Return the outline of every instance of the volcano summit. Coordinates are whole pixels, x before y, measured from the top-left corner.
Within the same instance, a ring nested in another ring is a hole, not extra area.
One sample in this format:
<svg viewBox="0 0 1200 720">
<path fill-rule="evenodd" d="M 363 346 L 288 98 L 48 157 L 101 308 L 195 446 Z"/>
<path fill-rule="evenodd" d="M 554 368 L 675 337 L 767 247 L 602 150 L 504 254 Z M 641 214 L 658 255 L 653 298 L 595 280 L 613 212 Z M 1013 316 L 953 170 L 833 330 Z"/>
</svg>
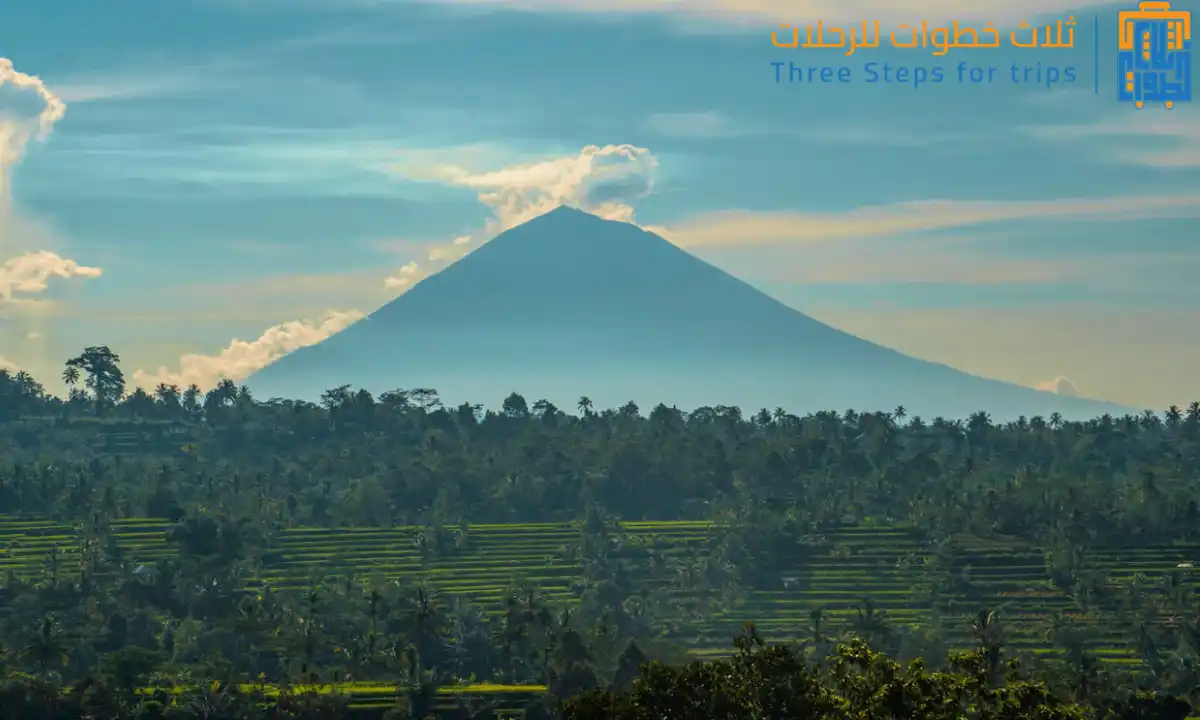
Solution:
<svg viewBox="0 0 1200 720">
<path fill-rule="evenodd" d="M 900 405 L 921 416 L 963 417 L 982 409 L 998 419 L 1059 413 L 1066 417 L 1092 417 L 1108 412 L 1121 415 L 1129 409 L 1091 400 L 1062 396 L 979 377 L 905 355 L 827 326 L 785 305 L 644 229 L 561 207 L 506 232 L 352 326 L 318 344 L 295 351 L 250 377 L 246 383 L 258 397 L 279 396 L 315 399 L 326 389 L 347 384 L 377 393 L 396 388 L 435 388 L 447 404 L 478 401 L 493 407 L 514 390 L 532 401 L 543 397 L 563 409 L 573 409 L 581 396 L 590 397 L 597 407 L 616 407 L 632 400 L 646 411 L 660 402 L 686 410 L 705 405 L 736 405 L 749 412 L 777 406 L 798 414 L 825 409 L 888 410 Z"/>
</svg>

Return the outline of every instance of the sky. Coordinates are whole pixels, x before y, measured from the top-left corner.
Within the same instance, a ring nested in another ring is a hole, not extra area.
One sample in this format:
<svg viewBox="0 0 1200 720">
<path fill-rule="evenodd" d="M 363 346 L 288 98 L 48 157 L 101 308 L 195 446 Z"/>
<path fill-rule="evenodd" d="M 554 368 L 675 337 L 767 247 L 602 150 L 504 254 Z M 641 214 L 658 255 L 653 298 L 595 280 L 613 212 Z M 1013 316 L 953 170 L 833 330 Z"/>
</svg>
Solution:
<svg viewBox="0 0 1200 720">
<path fill-rule="evenodd" d="M 336 332 L 503 231 L 563 203 L 644 226 L 814 318 L 906 353 L 1000 380 L 1155 409 L 1200 398 L 1200 111 L 1194 102 L 1136 108 L 1116 99 L 1118 5 L 1082 5 L 1076 0 L 912 0 L 906 4 L 869 0 L 187 0 L 109 3 L 46 0 L 5 7 L 0 17 L 0 202 L 0 366 L 26 370 L 56 392 L 64 361 L 89 344 L 117 351 L 131 383 L 213 386 L 222 376 L 238 380 L 284 354 Z M 887 39 L 898 25 L 948 27 L 957 19 L 963 27 L 999 29 L 1001 48 L 897 49 Z M 775 47 L 818 21 L 831 29 L 880 24 L 884 40 L 879 48 Z M 1071 48 L 1012 48 L 1009 33 L 1070 19 L 1076 34 Z M 943 82 L 869 82 L 869 64 L 942 71 Z M 1012 83 L 1013 64 L 1043 71 L 1041 81 Z M 1200 11 L 1196 0 L 1174 8 Z"/>
</svg>

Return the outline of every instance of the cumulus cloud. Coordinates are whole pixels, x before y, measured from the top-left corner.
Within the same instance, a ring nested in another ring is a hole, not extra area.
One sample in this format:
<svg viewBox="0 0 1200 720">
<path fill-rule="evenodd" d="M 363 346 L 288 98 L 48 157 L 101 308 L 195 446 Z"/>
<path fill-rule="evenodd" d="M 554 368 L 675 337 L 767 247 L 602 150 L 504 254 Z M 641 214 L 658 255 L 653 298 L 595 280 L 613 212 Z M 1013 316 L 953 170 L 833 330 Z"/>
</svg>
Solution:
<svg viewBox="0 0 1200 720">
<path fill-rule="evenodd" d="M 578 154 L 536 162 L 513 165 L 492 171 L 475 171 L 456 165 L 436 165 L 425 167 L 397 167 L 397 171 L 413 178 L 478 190 L 478 200 L 491 209 L 493 215 L 481 229 L 430 249 L 425 265 L 411 261 L 384 280 L 389 289 L 401 292 L 467 254 L 470 250 L 494 236 L 563 205 L 575 207 L 611 220 L 634 222 L 635 214 L 631 202 L 652 193 L 659 161 L 648 149 L 624 144 L 585 147 Z"/>
<path fill-rule="evenodd" d="M 65 115 L 66 104 L 50 90 L 40 78 L 17 71 L 10 59 L 0 57 L 0 87 L 7 85 L 34 93 L 41 101 L 43 107 L 35 118 L 5 117 L 0 123 L 0 184 L 0 192 L 6 197 L 10 196 L 9 173 L 24 155 L 25 149 L 31 139 L 45 140 L 50 134 L 54 124 Z"/>
<path fill-rule="evenodd" d="M 73 260 L 62 257 L 50 251 L 39 251 L 26 253 L 10 259 L 0 265 L 0 303 L 12 302 L 18 294 L 29 294 L 46 292 L 50 278 L 94 278 L 102 275 L 102 268 L 84 266 Z"/>
<path fill-rule="evenodd" d="M 1035 384 L 1036 389 L 1053 393 L 1064 396 L 1075 397 L 1079 395 L 1077 386 L 1068 377 L 1060 376 L 1050 380 Z"/>
<path fill-rule="evenodd" d="M 397 270 L 395 273 L 385 279 L 385 286 L 391 290 L 402 291 L 406 290 L 424 278 L 427 275 L 415 261 L 410 261 Z"/>
<path fill-rule="evenodd" d="M 205 390 L 210 389 L 223 379 L 239 381 L 287 354 L 300 348 L 316 344 L 363 318 L 364 314 L 357 310 L 343 311 L 331 311 L 316 320 L 299 320 L 284 322 L 269 328 L 253 341 L 235 339 L 227 346 L 214 355 L 186 354 L 181 357 L 178 370 L 174 371 L 162 366 L 152 372 L 137 370 L 133 375 L 134 384 L 149 389 L 160 383 L 173 384 L 182 387 L 195 384 Z"/>
<path fill-rule="evenodd" d="M 40 110 L 33 116 L 24 116 L 0 108 L 0 261 L 0 304 L 9 304 L 21 299 L 16 295 L 46 292 L 50 278 L 100 277 L 101 269 L 85 266 L 46 250 L 32 251 L 27 249 L 20 254 L 12 256 L 19 246 L 44 242 L 47 238 L 36 224 L 17 216 L 12 204 L 12 176 L 15 168 L 23 158 L 30 141 L 48 139 L 54 126 L 65 114 L 66 104 L 48 88 L 40 78 L 16 70 L 11 60 L 0 56 L 0 88 L 7 86 L 32 95 L 40 104 Z"/>
</svg>

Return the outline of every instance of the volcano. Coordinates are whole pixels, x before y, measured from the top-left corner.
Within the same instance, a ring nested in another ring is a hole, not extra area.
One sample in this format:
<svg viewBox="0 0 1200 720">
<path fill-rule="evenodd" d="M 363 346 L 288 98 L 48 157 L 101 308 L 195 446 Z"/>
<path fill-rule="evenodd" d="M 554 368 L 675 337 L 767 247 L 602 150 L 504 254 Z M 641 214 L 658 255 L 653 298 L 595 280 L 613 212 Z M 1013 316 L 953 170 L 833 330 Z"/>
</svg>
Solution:
<svg viewBox="0 0 1200 720">
<path fill-rule="evenodd" d="M 798 414 L 820 410 L 886 411 L 899 406 L 926 417 L 963 417 L 980 410 L 1000 419 L 1059 413 L 1068 419 L 1129 412 L 1127 408 L 1092 400 L 1062 396 L 975 376 L 942 365 L 913 358 L 830 327 L 793 309 L 646 230 L 563 207 L 507 231 L 362 320 L 318 344 L 296 350 L 246 379 L 255 396 L 316 399 L 324 390 L 347 384 L 376 393 L 398 388 L 436 388 L 445 404 L 481 403 L 494 408 L 512 391 L 569 410 L 585 395 L 600 409 L 634 402 L 647 411 L 659 402 L 684 409 L 733 404 L 748 412 L 779 407 Z"/>
</svg>

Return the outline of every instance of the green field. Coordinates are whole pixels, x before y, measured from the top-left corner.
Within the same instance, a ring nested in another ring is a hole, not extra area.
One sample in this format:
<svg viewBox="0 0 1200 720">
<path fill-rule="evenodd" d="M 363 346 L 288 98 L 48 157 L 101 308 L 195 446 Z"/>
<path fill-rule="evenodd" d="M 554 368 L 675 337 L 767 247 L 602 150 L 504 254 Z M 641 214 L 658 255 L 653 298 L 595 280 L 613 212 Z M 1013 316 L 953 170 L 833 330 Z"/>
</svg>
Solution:
<svg viewBox="0 0 1200 720">
<path fill-rule="evenodd" d="M 578 601 L 581 570 L 572 553 L 581 532 L 571 524 L 474 525 L 456 534 L 453 548 L 423 558 L 417 528 L 293 528 L 279 533 L 255 583 L 276 588 L 304 588 L 319 578 L 334 579 L 353 573 L 357 578 L 421 579 L 446 594 L 467 599 L 489 612 L 501 610 L 508 590 L 517 582 L 536 586 L 545 600 L 568 605 Z M 893 625 L 920 625 L 931 617 L 914 592 L 919 572 L 901 565 L 901 558 L 920 558 L 931 553 L 912 532 L 896 527 L 846 527 L 828 537 L 833 549 L 799 564 L 788 576 L 793 587 L 749 590 L 732 608 L 675 627 L 671 636 L 702 656 L 725 654 L 743 622 L 754 621 L 763 636 L 776 641 L 808 637 L 809 610 L 823 606 L 829 628 L 851 620 L 860 601 L 869 598 Z M 964 538 L 955 543 L 951 574 L 961 582 L 948 596 L 954 599 L 952 612 L 943 619 L 956 648 L 970 645 L 969 620 L 982 606 L 1000 611 L 1008 647 L 1048 653 L 1047 636 L 1056 617 L 1071 616 L 1086 632 L 1093 652 L 1108 662 L 1138 662 L 1110 616 L 1084 617 L 1073 600 L 1050 584 L 1042 552 L 1034 547 Z M 28 578 L 44 574 L 53 562 L 65 574 L 77 567 L 78 539 L 74 526 L 49 521 L 0 516 L 0 572 Z M 1141 573 L 1157 580 L 1200 555 L 1197 545 L 1103 550 L 1093 553 L 1093 564 L 1100 574 L 1115 581 Z M 714 537 L 714 525 L 704 522 L 644 522 L 623 524 L 624 542 L 651 545 L 669 559 L 695 558 Z M 118 546 L 135 562 L 152 562 L 175 552 L 166 539 L 167 521 L 128 518 L 113 525 Z M 646 564 L 630 564 L 630 573 L 648 589 L 663 579 L 650 577 Z M 1184 587 L 1196 588 L 1196 571 L 1181 570 Z"/>
</svg>

